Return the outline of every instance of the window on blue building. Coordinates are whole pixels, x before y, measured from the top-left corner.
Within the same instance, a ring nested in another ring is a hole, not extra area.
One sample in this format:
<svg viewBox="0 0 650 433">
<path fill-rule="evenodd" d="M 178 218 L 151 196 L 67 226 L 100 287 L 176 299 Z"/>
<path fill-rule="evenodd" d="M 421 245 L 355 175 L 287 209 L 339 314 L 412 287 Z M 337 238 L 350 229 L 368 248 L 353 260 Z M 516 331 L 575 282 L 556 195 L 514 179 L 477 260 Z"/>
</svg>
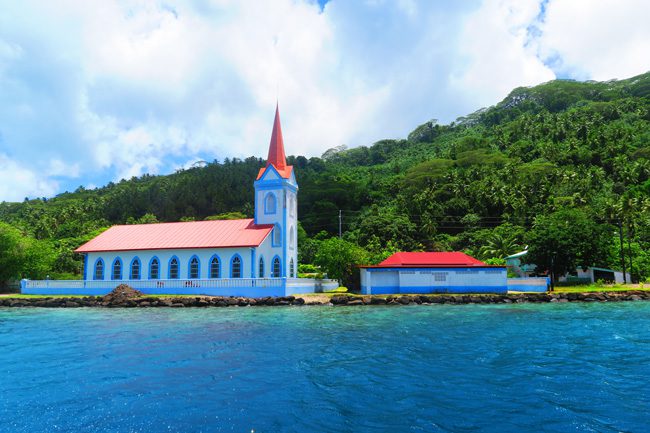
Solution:
<svg viewBox="0 0 650 433">
<path fill-rule="evenodd" d="M 160 273 L 159 271 L 160 269 L 159 259 L 155 258 L 151 261 L 150 268 L 149 279 L 159 279 Z"/>
<path fill-rule="evenodd" d="M 240 278 L 242 277 L 241 272 L 241 260 L 239 256 L 236 256 L 232 258 L 231 263 L 231 278 Z"/>
<path fill-rule="evenodd" d="M 290 249 L 294 249 L 295 239 L 295 232 L 293 227 L 292 227 L 288 230 L 290 230 L 289 235 L 290 237 L 289 241 L 289 245 L 288 245 Z"/>
<path fill-rule="evenodd" d="M 277 256 L 273 259 L 272 268 L 272 274 L 271 276 L 275 278 L 279 278 L 281 275 L 281 269 L 280 260 Z"/>
<path fill-rule="evenodd" d="M 197 257 L 193 257 L 190 262 L 189 269 L 189 278 L 192 279 L 198 279 L 199 277 L 199 261 Z"/>
<path fill-rule="evenodd" d="M 122 277 L 122 267 L 121 269 L 122 264 L 121 260 L 118 258 L 114 260 L 112 268 L 112 280 L 120 280 Z"/>
<path fill-rule="evenodd" d="M 94 280 L 103 280 L 104 278 L 104 262 L 102 259 L 98 259 L 95 264 L 94 271 Z"/>
<path fill-rule="evenodd" d="M 179 277 L 179 264 L 177 258 L 172 258 L 169 265 L 169 279 L 178 279 Z"/>
<path fill-rule="evenodd" d="M 275 246 L 281 246 L 282 238 L 282 234 L 280 226 L 276 224 L 273 230 L 272 237 L 273 235 L 272 241 L 272 245 Z"/>
<path fill-rule="evenodd" d="M 272 193 L 268 193 L 265 197 L 264 204 L 265 214 L 275 214 L 276 212 L 276 198 L 274 194 Z"/>
<path fill-rule="evenodd" d="M 264 262 L 263 257 L 260 257 L 259 262 L 258 272 L 258 276 L 259 278 L 263 278 L 264 276 Z"/>
<path fill-rule="evenodd" d="M 219 258 L 215 256 L 211 259 L 210 266 L 210 271 L 209 278 L 220 278 L 220 263 Z"/>
<path fill-rule="evenodd" d="M 131 265 L 130 274 L 130 279 L 135 280 L 139 280 L 140 278 L 140 273 L 141 265 L 140 260 L 136 258 L 132 261 Z"/>
</svg>

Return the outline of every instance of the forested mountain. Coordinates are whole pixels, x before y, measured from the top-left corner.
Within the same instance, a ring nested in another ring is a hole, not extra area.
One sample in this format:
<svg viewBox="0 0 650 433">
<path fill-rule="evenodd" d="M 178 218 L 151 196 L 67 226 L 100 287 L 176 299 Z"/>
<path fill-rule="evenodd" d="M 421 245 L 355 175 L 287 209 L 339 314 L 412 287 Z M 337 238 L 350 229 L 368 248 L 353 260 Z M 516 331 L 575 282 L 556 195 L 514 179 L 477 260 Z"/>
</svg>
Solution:
<svg viewBox="0 0 650 433">
<path fill-rule="evenodd" d="M 445 126 L 431 120 L 419 126 L 403 140 L 382 140 L 368 147 L 330 149 L 319 158 L 289 157 L 287 161 L 295 166 L 299 186 L 299 217 L 302 227 L 300 250 L 302 263 L 324 262 L 327 243 L 339 242 L 354 251 L 352 261 L 375 261 L 395 250 L 464 250 L 485 259 L 500 258 L 531 244 L 531 257 L 541 264 L 563 262 L 567 267 L 593 265 L 621 268 L 621 231 L 626 265 L 638 279 L 650 276 L 650 73 L 625 80 L 604 82 L 581 82 L 558 80 L 530 88 L 517 88 L 498 105 L 476 112 Z M 70 251 L 109 224 L 200 219 L 232 211 L 252 216 L 253 180 L 264 160 L 252 157 L 245 160 L 225 160 L 163 176 L 142 176 L 93 190 L 80 189 L 50 198 L 0 205 L 0 242 L 9 242 L 19 234 L 28 235 L 23 251 L 36 250 L 40 267 L 21 270 L 24 276 L 79 274 L 82 260 Z M 327 239 L 338 234 L 339 209 L 345 242 Z"/>
</svg>

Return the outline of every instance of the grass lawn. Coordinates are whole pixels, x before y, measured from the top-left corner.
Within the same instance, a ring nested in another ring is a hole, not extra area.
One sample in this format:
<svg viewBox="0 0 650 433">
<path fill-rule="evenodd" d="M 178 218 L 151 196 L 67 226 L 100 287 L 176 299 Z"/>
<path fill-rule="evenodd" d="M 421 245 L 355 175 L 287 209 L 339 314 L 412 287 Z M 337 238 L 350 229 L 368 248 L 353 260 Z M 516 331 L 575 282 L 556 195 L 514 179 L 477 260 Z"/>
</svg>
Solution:
<svg viewBox="0 0 650 433">
<path fill-rule="evenodd" d="M 641 290 L 646 291 L 650 291 L 650 285 L 643 286 L 639 284 L 635 284 L 621 285 L 617 284 L 613 285 L 603 285 L 591 284 L 589 285 L 566 286 L 560 287 L 555 286 L 555 292 L 560 293 L 567 293 L 571 292 L 575 293 L 588 292 L 601 292 L 622 291 Z"/>
</svg>

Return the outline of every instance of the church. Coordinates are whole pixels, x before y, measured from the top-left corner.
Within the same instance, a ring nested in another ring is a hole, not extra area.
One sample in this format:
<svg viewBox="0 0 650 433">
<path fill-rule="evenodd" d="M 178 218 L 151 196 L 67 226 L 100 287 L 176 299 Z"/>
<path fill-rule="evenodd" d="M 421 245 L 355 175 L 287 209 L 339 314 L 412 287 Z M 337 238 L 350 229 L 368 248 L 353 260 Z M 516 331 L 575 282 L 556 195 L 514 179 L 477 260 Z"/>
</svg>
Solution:
<svg viewBox="0 0 650 433">
<path fill-rule="evenodd" d="M 282 296 L 295 293 L 306 293 L 337 286 L 334 281 L 297 279 L 298 256 L 297 241 L 297 198 L 298 188 L 293 167 L 287 164 L 278 107 L 275 116 L 266 164 L 259 172 L 254 182 L 254 217 L 249 219 L 180 222 L 114 226 L 78 248 L 76 252 L 84 255 L 83 281 L 26 281 L 23 293 L 46 294 L 72 293 L 101 295 L 107 293 L 120 283 L 124 282 L 145 293 L 222 295 L 229 296 Z"/>
</svg>

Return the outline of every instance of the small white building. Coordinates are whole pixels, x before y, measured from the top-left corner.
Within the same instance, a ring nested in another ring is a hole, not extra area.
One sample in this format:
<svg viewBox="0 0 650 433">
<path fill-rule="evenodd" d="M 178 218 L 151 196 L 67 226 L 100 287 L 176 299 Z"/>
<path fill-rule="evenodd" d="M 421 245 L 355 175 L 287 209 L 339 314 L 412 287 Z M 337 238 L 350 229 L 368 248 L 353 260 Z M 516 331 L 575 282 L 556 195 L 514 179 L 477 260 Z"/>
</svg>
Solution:
<svg viewBox="0 0 650 433">
<path fill-rule="evenodd" d="M 629 273 L 624 274 L 620 271 L 604 268 L 591 266 L 586 269 L 577 268 L 575 272 L 558 277 L 558 282 L 569 283 L 594 283 L 601 280 L 607 283 L 614 283 L 621 284 L 625 282 L 631 282 L 631 277 Z M 528 249 L 514 254 L 505 258 L 508 269 L 521 278 L 527 278 L 536 275 L 537 266 L 534 264 L 529 264 L 525 263 L 525 257 L 528 253 Z"/>
<path fill-rule="evenodd" d="M 361 266 L 361 289 L 363 294 L 401 294 L 428 293 L 506 293 L 508 289 L 506 268 L 502 266 L 491 266 L 460 252 L 402 252 L 394 254 L 376 266 Z"/>
</svg>

